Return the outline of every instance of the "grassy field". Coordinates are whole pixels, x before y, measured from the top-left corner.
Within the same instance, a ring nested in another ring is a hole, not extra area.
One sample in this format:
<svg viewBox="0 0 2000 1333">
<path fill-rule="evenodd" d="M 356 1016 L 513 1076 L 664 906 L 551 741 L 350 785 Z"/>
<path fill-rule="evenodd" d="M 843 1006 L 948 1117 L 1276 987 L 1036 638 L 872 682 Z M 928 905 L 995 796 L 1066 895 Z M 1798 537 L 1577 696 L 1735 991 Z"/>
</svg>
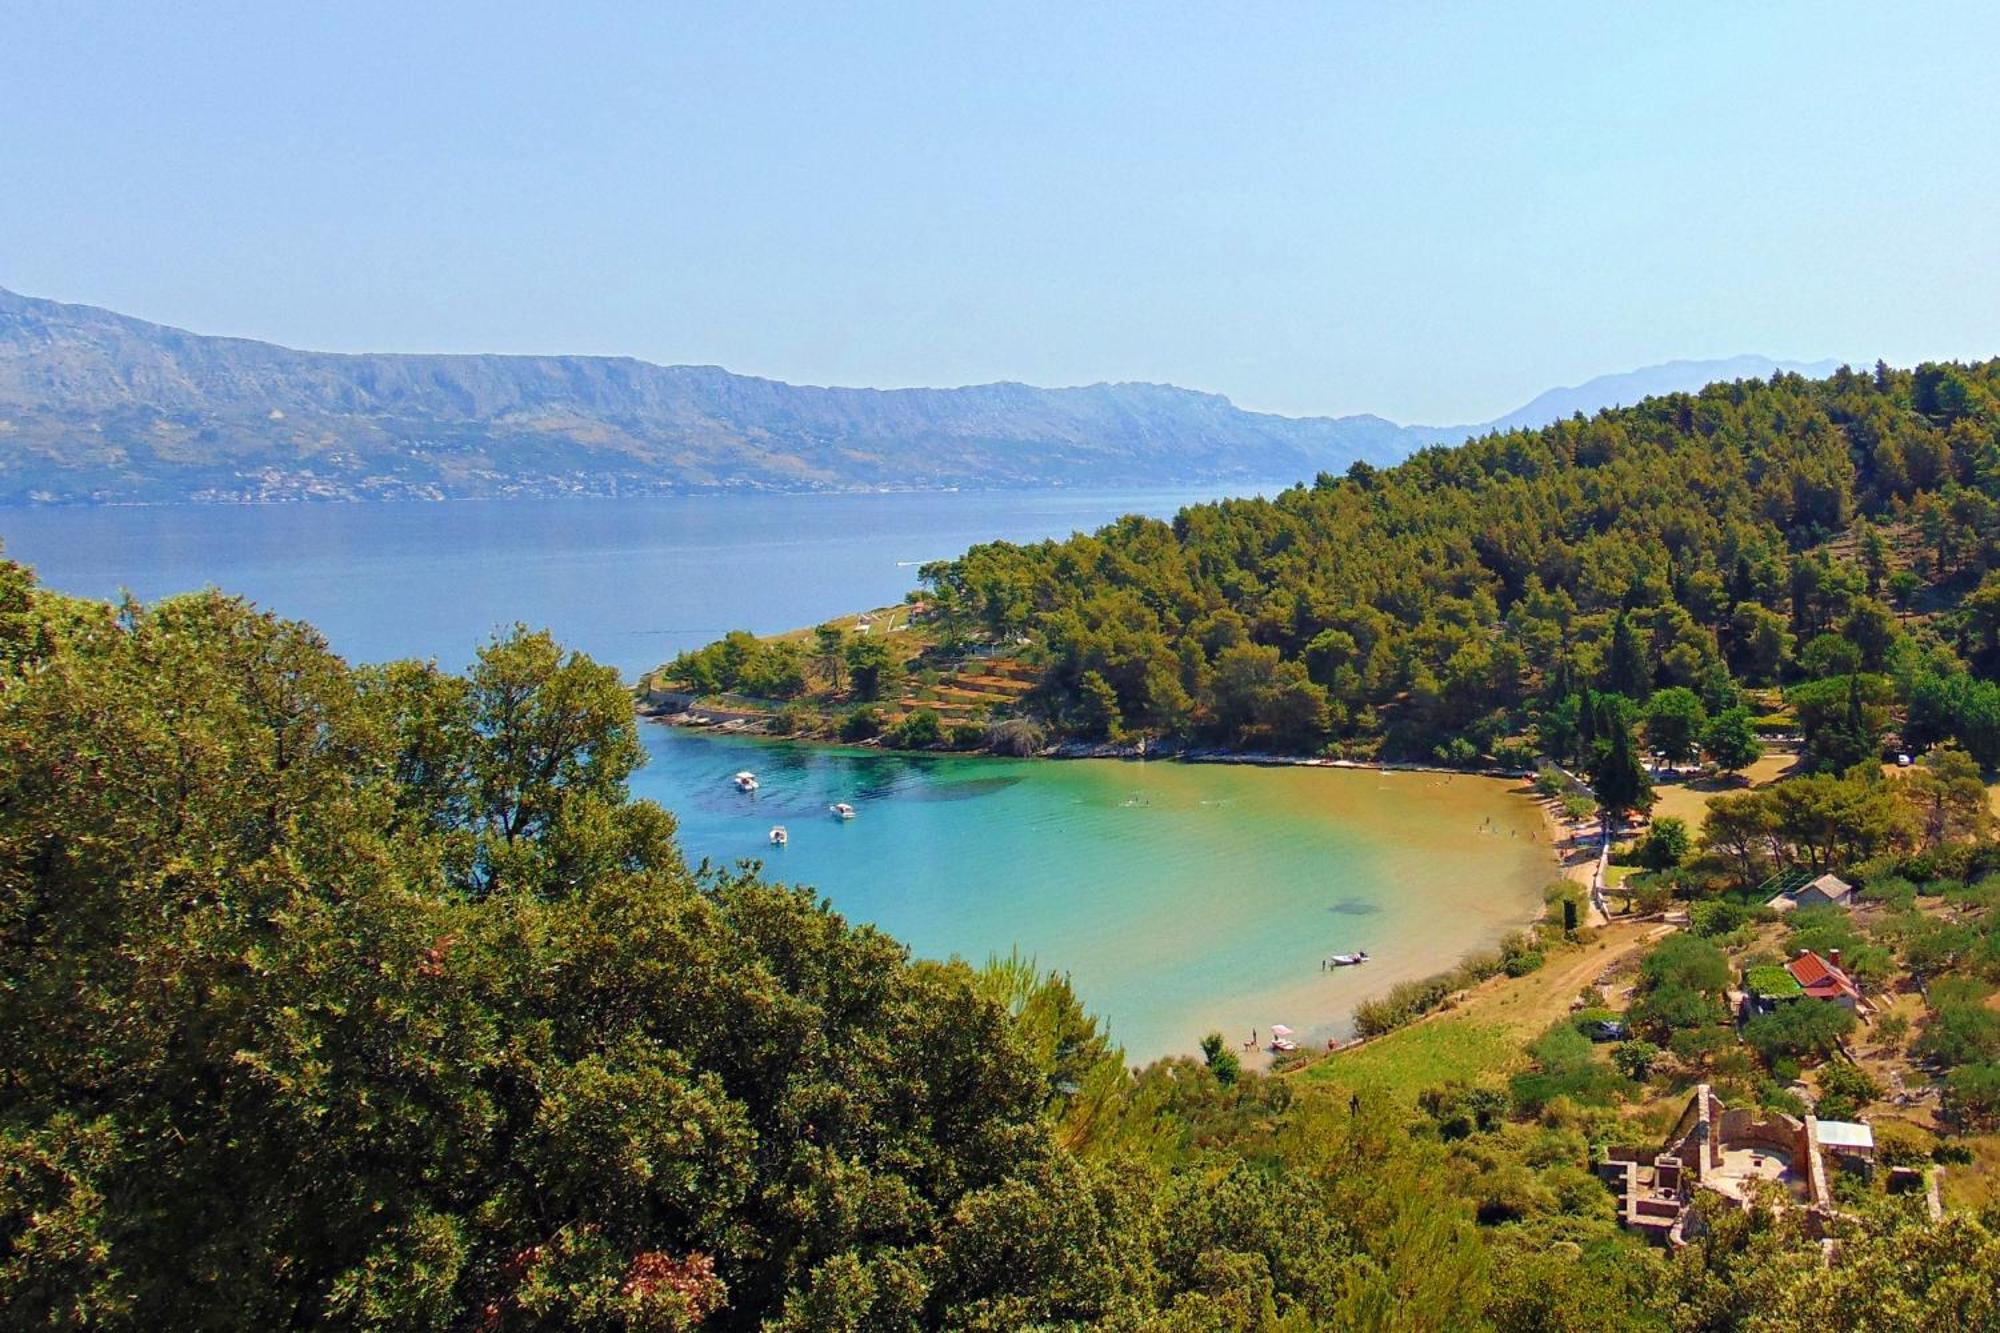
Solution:
<svg viewBox="0 0 2000 1333">
<path fill-rule="evenodd" d="M 1526 1057 L 1516 1037 L 1505 1028 L 1456 1014 L 1419 1023 L 1353 1050 L 1319 1060 L 1300 1072 L 1299 1078 L 1337 1088 L 1385 1092 L 1399 1100 L 1412 1103 L 1421 1091 L 1456 1078 L 1470 1082 L 1489 1076 L 1510 1074 L 1525 1065 Z"/>
<path fill-rule="evenodd" d="M 1455 1078 L 1475 1081 L 1484 1076 L 1513 1074 L 1526 1066 L 1525 1044 L 1570 1012 L 1570 1002 L 1605 970 L 1669 928 L 1621 922 L 1598 931 L 1578 947 L 1552 955 L 1545 967 L 1522 978 L 1495 977 L 1472 989 L 1458 1006 L 1355 1048 L 1318 1058 L 1295 1076 L 1334 1087 L 1381 1090 L 1408 1102 L 1425 1089 Z"/>
<path fill-rule="evenodd" d="M 1797 754 L 1788 748 L 1767 753 L 1744 773 L 1749 783 L 1733 780 L 1726 782 L 1704 780 L 1663 782 L 1656 784 L 1657 803 L 1651 812 L 1653 818 L 1672 816 L 1683 819 L 1691 831 L 1698 833 L 1709 801 L 1713 796 L 1769 785 L 1785 775 L 1797 761 Z"/>
<path fill-rule="evenodd" d="M 1978 1209 L 2000 1203 L 2000 1134 L 1990 1134 L 1961 1140 L 1974 1154 L 1974 1161 L 1970 1166 L 1954 1165 L 1946 1167 L 1942 1189 L 1943 1201 L 1951 1208 Z"/>
</svg>

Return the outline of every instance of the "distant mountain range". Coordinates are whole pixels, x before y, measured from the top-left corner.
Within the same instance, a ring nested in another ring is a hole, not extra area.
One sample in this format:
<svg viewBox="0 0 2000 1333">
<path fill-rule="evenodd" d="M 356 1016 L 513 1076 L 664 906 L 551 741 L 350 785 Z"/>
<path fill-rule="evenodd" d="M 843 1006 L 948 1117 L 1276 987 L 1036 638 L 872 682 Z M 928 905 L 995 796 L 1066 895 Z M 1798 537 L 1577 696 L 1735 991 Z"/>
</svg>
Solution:
<svg viewBox="0 0 2000 1333">
<path fill-rule="evenodd" d="M 315 353 L 243 339 L 199 335 L 94 308 L 0 292 L 0 503 L 410 499 L 515 496 L 599 496 L 739 490 L 830 490 L 1270 481 L 1395 460 L 1426 444 L 1530 424 L 1724 379 L 1768 375 L 1775 366 L 1823 374 L 1835 364 L 1795 365 L 1758 357 L 1676 362 L 1552 391 L 1493 423 L 1460 427 L 1403 426 L 1373 415 L 1300 419 L 1241 410 L 1222 396 L 1165 385 L 1126 383 L 1050 389 L 1005 382 L 951 389 L 885 390 L 797 386 L 703 366 L 663 366 L 617 357 Z"/>
</svg>

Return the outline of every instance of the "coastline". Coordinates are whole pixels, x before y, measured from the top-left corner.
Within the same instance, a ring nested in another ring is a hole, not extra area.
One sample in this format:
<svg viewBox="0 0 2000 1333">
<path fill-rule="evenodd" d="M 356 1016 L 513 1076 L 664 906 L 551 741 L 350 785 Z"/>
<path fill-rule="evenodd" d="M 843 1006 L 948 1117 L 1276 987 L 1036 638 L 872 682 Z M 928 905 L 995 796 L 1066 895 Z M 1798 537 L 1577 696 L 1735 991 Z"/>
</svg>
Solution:
<svg viewBox="0 0 2000 1333">
<path fill-rule="evenodd" d="M 1158 783 L 1189 793 L 1189 783 L 1205 789 L 1185 797 L 1176 821 L 1200 818 L 1195 807 L 1252 802 L 1243 806 L 1248 820 L 1285 808 L 1311 812 L 1329 825 L 1385 834 L 1420 850 L 1442 836 L 1443 863 L 1454 868 L 1422 871 L 1421 863 L 1395 863 L 1381 889 L 1362 888 L 1339 872 L 1323 878 L 1320 862 L 1303 863 L 1276 881 L 1295 885 L 1278 899 L 1266 900 L 1291 926 L 1287 934 L 1310 941 L 1291 951 L 1301 957 L 1274 957 L 1267 947 L 1242 956 L 1205 992 L 1197 1025 L 1176 1024 L 1172 1043 L 1129 1047 L 1135 1064 L 1168 1054 L 1191 1054 L 1197 1037 L 1211 1027 L 1230 1032 L 1238 1053 L 1250 1027 L 1288 1021 L 1297 1031 L 1299 1044 L 1310 1051 L 1351 1039 L 1354 1007 L 1383 995 L 1393 986 L 1453 968 L 1462 958 L 1488 950 L 1510 932 L 1531 926 L 1544 912 L 1543 892 L 1559 868 L 1549 860 L 1562 855 L 1551 808 L 1538 801 L 1518 769 L 1481 772 L 1406 762 L 1396 764 L 1204 750 L 1163 754 L 1150 748 L 1145 757 L 1182 759 L 1182 764 L 1130 763 L 1141 758 L 1137 747 L 1055 747 L 1036 758 L 1120 759 L 1118 765 L 1036 765 L 1060 789 L 1082 783 L 1094 788 L 1109 784 L 1130 808 L 1154 812 L 1113 815 L 1113 819 L 1160 818 L 1176 808 L 1162 803 Z M 762 734 L 757 728 L 723 725 L 671 725 L 686 741 L 658 740 L 666 747 L 709 739 L 729 748 L 709 759 L 689 751 L 672 766 L 682 772 L 708 770 L 718 785 L 732 768 L 833 772 L 858 761 L 913 761 L 913 773 L 937 773 L 952 760 L 1008 761 L 1017 758 L 983 751 L 903 751 L 881 746 Z M 1181 937 L 1200 929 L 1183 913 L 1177 919 L 1130 918 L 1112 932 L 1113 949 L 1156 960 L 1144 966 L 1181 970 L 1177 949 L 1195 948 L 1190 958 L 1212 952 Z M 892 917 L 875 918 L 869 908 L 844 896 L 839 877 L 806 864 L 796 837 L 790 861 L 800 879 L 832 893 L 837 907 L 909 935 L 912 929 Z M 1331 904 L 1385 893 L 1401 902 L 1377 919 L 1320 916 Z M 1004 954 L 1013 937 L 1004 928 L 972 944 L 936 939 L 916 943 L 935 957 L 954 950 L 978 956 L 996 947 Z M 1376 956 L 1372 966 L 1320 973 L 1317 960 L 1334 953 L 1365 947 Z M 1078 943 L 1044 937 L 1038 951 L 1051 960 L 1075 959 L 1077 948 L 1105 949 L 1107 941 Z M 1332 769 L 1347 775 L 1331 786 L 1279 777 L 1278 769 Z M 1252 868 L 1265 853 L 1219 865 L 1209 884 L 1230 882 L 1238 872 L 1264 877 Z M 1415 929 L 1410 918 L 1426 911 L 1446 912 L 1450 922 L 1442 936 Z M 981 779 L 981 765 L 956 765 L 957 781 L 1024 781 L 1022 764 L 1005 778 Z M 762 761 L 741 758 L 751 745 L 792 752 L 798 757 Z M 1241 786 L 1261 769 L 1282 786 L 1253 788 L 1271 795 L 1252 797 Z M 836 788 L 865 779 L 836 778 L 815 794 L 815 800 L 847 799 Z M 894 876 L 912 888 L 936 878 L 920 865 Z M 1143 862 L 1110 870 L 1117 878 L 1144 881 L 1151 873 Z M 1103 1011 L 1113 1022 L 1114 1035 L 1131 1006 L 1112 1002 L 1108 992 Z M 1470 855 L 1459 834 L 1489 833 Z M 1219 792 L 1198 776 L 1205 769 L 1229 785 Z M 1073 768 L 1103 775 L 1088 779 L 1057 776 Z M 1399 808 L 1386 824 L 1377 812 L 1389 801 Z M 1159 953 L 1150 953 L 1144 936 L 1162 935 Z M 1242 909 L 1218 905 L 1213 911 L 1237 919 Z M 867 816 L 854 828 L 872 832 L 881 826 Z M 1255 1065 L 1267 1063 L 1268 1051 L 1255 1051 Z M 1540 805 L 1536 812 L 1516 803 L 1515 797 Z M 1481 828 L 1488 810 L 1494 828 Z M 1509 841 L 1508 830 L 1518 831 L 1519 842 Z"/>
<path fill-rule="evenodd" d="M 1389 760 L 1377 761 L 1173 745 L 1154 746 L 1132 743 L 1062 742 L 1029 755 L 1009 755 L 985 748 L 904 750 L 881 744 L 878 739 L 851 741 L 829 736 L 778 734 L 756 726 L 769 715 L 748 710 L 704 708 L 699 715 L 650 709 L 642 703 L 636 710 L 641 719 L 665 726 L 718 733 L 771 743 L 808 743 L 837 749 L 911 755 L 946 755 L 965 758 L 1060 760 L 1082 759 L 1338 769 L 1359 771 L 1402 772 L 1529 781 L 1536 776 L 1534 770 L 1496 766 L 1466 768 L 1414 761 Z"/>
</svg>

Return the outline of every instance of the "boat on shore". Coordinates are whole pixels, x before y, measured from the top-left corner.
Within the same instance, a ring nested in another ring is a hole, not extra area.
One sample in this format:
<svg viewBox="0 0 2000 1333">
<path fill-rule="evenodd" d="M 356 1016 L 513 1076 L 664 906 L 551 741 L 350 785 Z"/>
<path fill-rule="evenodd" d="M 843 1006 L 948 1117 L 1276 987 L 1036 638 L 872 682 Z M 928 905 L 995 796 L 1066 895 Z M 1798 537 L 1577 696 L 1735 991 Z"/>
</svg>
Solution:
<svg viewBox="0 0 2000 1333">
<path fill-rule="evenodd" d="M 855 818 L 857 812 L 853 806 L 843 801 L 829 806 L 830 813 L 836 818 L 842 820 L 850 820 Z"/>
<path fill-rule="evenodd" d="M 1323 967 L 1346 967 L 1359 965 L 1370 961 L 1370 957 L 1366 951 L 1358 951 L 1351 953 L 1339 953 L 1331 956 L 1323 963 Z"/>
</svg>

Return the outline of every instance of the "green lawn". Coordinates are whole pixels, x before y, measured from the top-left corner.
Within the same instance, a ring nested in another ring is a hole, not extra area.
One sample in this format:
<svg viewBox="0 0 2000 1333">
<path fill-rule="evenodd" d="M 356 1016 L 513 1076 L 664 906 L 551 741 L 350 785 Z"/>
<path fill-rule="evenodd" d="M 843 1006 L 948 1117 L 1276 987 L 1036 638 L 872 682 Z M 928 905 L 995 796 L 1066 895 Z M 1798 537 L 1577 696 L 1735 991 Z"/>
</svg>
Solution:
<svg viewBox="0 0 2000 1333">
<path fill-rule="evenodd" d="M 1473 1082 L 1483 1077 L 1513 1073 L 1527 1062 L 1518 1042 L 1503 1027 L 1475 1022 L 1467 1018 L 1446 1017 L 1409 1026 L 1352 1051 L 1319 1059 L 1297 1076 L 1316 1083 L 1356 1090 L 1369 1089 L 1385 1091 L 1399 1100 L 1414 1103 L 1418 1092 L 1455 1078 Z"/>
</svg>

